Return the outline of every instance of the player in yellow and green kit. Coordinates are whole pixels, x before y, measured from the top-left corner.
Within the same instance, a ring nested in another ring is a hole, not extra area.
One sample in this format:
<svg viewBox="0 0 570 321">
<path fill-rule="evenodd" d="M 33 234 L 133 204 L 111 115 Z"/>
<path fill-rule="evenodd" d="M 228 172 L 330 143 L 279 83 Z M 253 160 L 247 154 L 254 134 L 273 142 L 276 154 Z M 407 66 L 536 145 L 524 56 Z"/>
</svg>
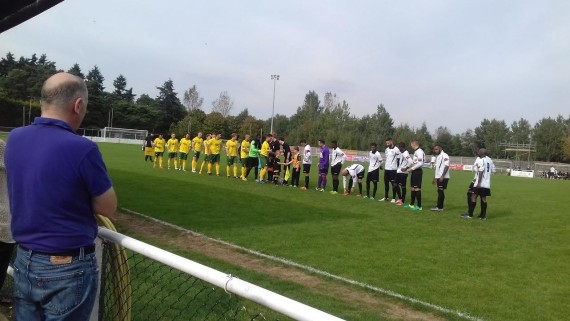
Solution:
<svg viewBox="0 0 570 321">
<path fill-rule="evenodd" d="M 245 178 L 245 176 L 247 169 L 247 164 L 246 164 L 249 153 L 250 141 L 250 135 L 246 134 L 243 141 L 241 142 L 240 149 L 240 156 L 241 170 L 241 174 L 240 178 Z"/>
<path fill-rule="evenodd" d="M 233 164 L 233 170 L 234 178 L 238 178 L 237 175 L 237 144 L 238 146 L 237 138 L 237 134 L 233 133 L 232 132 L 231 139 L 226 142 L 226 147 L 227 163 L 226 174 L 227 172 L 227 177 L 230 178 L 231 165 L 232 166 Z"/>
<path fill-rule="evenodd" d="M 153 164 L 153 168 L 156 168 L 157 159 L 159 163 L 159 168 L 162 169 L 163 167 L 163 155 L 165 147 L 166 142 L 165 141 L 162 134 L 159 134 L 159 137 L 154 140 L 153 145 L 155 153 L 155 158 Z"/>
<path fill-rule="evenodd" d="M 198 132 L 197 136 L 196 137 L 192 139 L 192 143 L 191 145 L 194 153 L 192 161 L 192 172 L 194 173 L 196 172 L 196 168 L 200 155 L 202 148 L 203 143 L 202 132 Z"/>
<path fill-rule="evenodd" d="M 259 159 L 260 157 L 260 167 L 262 168 L 259 179 L 259 182 L 262 183 L 264 182 L 264 178 L 266 173 L 267 173 L 267 162 L 269 154 L 271 150 L 269 142 L 273 139 L 273 137 L 270 133 L 269 135 L 267 135 L 265 140 L 263 143 L 262 142 Z"/>
<path fill-rule="evenodd" d="M 222 145 L 221 134 L 216 134 L 210 141 L 210 151 L 211 153 L 210 158 L 210 162 L 208 165 L 208 175 L 212 175 L 212 165 L 214 165 L 215 163 L 216 175 L 220 177 L 220 167 L 219 163 L 220 159 L 220 153 Z"/>
<path fill-rule="evenodd" d="M 170 169 L 170 164 L 171 158 L 173 161 L 175 170 L 179 169 L 178 168 L 178 162 L 176 158 L 178 149 L 179 142 L 177 138 L 176 137 L 175 133 L 172 133 L 170 138 L 167 143 L 169 155 L 169 158 L 167 162 L 167 168 Z"/>
<path fill-rule="evenodd" d="M 204 165 L 207 164 L 209 165 L 210 157 L 211 153 L 210 148 L 210 141 L 212 137 L 213 134 L 207 134 L 206 137 L 207 138 L 203 141 L 205 158 L 200 167 L 199 174 L 201 174 L 204 168 Z"/>
<path fill-rule="evenodd" d="M 179 151 L 179 158 L 181 163 L 179 168 L 177 169 L 180 170 L 186 171 L 186 165 L 187 159 L 190 149 L 191 142 L 189 134 L 186 134 L 185 137 L 180 140 L 179 148 L 178 153 Z"/>
</svg>

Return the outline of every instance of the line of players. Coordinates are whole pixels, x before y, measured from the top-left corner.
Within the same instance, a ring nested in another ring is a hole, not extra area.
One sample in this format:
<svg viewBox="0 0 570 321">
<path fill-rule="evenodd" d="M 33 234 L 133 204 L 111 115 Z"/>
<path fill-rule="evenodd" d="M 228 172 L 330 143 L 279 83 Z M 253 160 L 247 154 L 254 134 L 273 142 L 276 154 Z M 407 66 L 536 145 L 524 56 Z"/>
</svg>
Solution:
<svg viewBox="0 0 570 321">
<path fill-rule="evenodd" d="M 409 143 L 413 151 L 412 155 L 407 151 L 405 142 L 394 146 L 392 139 L 386 138 L 385 161 L 377 149 L 377 143 L 370 144 L 368 173 L 366 177 L 366 195 L 363 195 L 362 181 L 365 175 L 365 167 L 360 164 L 354 164 L 342 169 L 346 156 L 338 146 L 337 141 L 332 141 L 330 150 L 323 139 L 318 141 L 319 153 L 317 191 L 325 192 L 329 167 L 331 171 L 333 187 L 330 194 L 338 194 L 339 184 L 339 175 L 343 176 L 343 195 L 349 195 L 355 192 L 355 185 L 358 185 L 359 192 L 356 196 L 375 200 L 381 170 L 384 165 L 384 197 L 378 201 L 387 201 L 414 211 L 422 211 L 422 183 L 425 154 L 416 140 Z M 255 180 L 260 183 L 271 181 L 275 184 L 281 183 L 287 186 L 291 177 L 291 186 L 305 190 L 309 189 L 309 179 L 312 163 L 311 146 L 304 140 L 299 141 L 304 153 L 295 145 L 292 150 L 286 141 L 273 135 L 267 135 L 262 143 L 259 136 L 252 140 L 247 134 L 240 144 L 237 140 L 238 135 L 233 133 L 225 145 L 227 159 L 226 176 L 230 178 L 233 166 L 233 177 L 246 180 L 253 168 Z M 212 175 L 215 167 L 216 175 L 220 177 L 220 154 L 223 143 L 220 134 L 207 134 L 204 140 L 201 132 L 191 140 L 188 134 L 179 141 L 173 133 L 167 143 L 161 134 L 154 141 L 150 135 L 145 139 L 145 161 L 152 158 L 154 152 L 153 168 L 163 168 L 163 156 L 166 145 L 168 149 L 167 169 L 171 169 L 171 160 L 175 170 L 186 171 L 186 163 L 189 153 L 193 150 L 192 172 L 202 174 L 206 164 L 208 175 Z M 480 219 L 486 220 L 487 201 L 485 197 L 490 196 L 490 177 L 495 165 L 487 155 L 485 149 L 480 149 L 474 166 L 475 176 L 468 190 L 467 196 L 468 210 L 462 217 L 472 219 L 477 197 L 481 196 L 481 210 Z M 433 151 L 436 157 L 435 164 L 435 176 L 432 183 L 437 186 L 438 197 L 436 206 L 430 211 L 443 212 L 446 189 L 450 178 L 449 165 L 449 157 L 442 149 L 441 145 L 435 144 Z M 410 203 L 406 205 L 407 184 L 408 174 L 410 178 Z M 198 170 L 198 162 L 203 149 L 205 156 Z M 304 175 L 304 186 L 299 183 L 301 169 Z M 238 153 L 242 172 L 238 178 Z M 392 186 L 392 199 L 388 197 Z M 279 178 L 283 167 L 283 179 Z M 371 183 L 373 188 L 370 194 Z M 258 176 L 259 167 L 261 171 Z"/>
</svg>

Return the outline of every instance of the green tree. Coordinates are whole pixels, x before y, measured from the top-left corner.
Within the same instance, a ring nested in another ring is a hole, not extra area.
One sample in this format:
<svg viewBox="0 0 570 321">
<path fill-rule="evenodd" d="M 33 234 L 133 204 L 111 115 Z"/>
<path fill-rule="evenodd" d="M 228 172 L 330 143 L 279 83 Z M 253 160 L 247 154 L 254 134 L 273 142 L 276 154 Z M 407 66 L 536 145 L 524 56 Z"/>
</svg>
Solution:
<svg viewBox="0 0 570 321">
<path fill-rule="evenodd" d="M 112 119 L 110 104 L 108 95 L 104 90 L 105 88 L 103 83 L 105 79 L 96 64 L 88 73 L 86 77 L 86 84 L 89 96 L 88 103 L 88 108 L 89 112 L 85 117 L 82 126 L 102 128 L 111 125 L 111 117 Z"/>
<path fill-rule="evenodd" d="M 83 79 L 85 79 L 85 77 L 81 70 L 81 69 L 78 63 L 75 63 L 67 72 L 71 74 L 75 75 Z"/>
<path fill-rule="evenodd" d="M 178 97 L 176 92 L 174 90 L 173 81 L 169 79 L 169 80 L 164 82 L 163 86 L 156 88 L 159 90 L 159 94 L 156 99 L 158 103 L 159 115 L 159 121 L 158 130 L 168 130 L 171 126 L 176 124 L 186 116 L 186 112 Z"/>
<path fill-rule="evenodd" d="M 439 143 L 442 147 L 442 149 L 448 153 L 452 152 L 454 148 L 454 137 L 451 133 L 447 127 L 446 127 L 441 126 L 436 129 L 435 134 L 435 143 Z"/>
<path fill-rule="evenodd" d="M 127 85 L 127 81 L 125 77 L 121 74 L 113 81 L 114 88 L 113 95 L 120 100 L 122 100 L 131 103 L 134 101 L 135 96 L 132 91 L 133 91 L 132 88 L 126 89 Z"/>
<path fill-rule="evenodd" d="M 461 134 L 460 138 L 462 150 L 461 156 L 474 157 L 472 156 L 477 155 L 477 152 L 479 148 L 475 134 L 473 130 L 472 129 L 468 129 L 463 133 Z"/>
<path fill-rule="evenodd" d="M 0 62 L 0 78 L 7 76 L 9 72 L 17 66 L 17 63 L 15 59 L 13 54 L 9 51 L 6 55 L 6 57 L 1 59 Z"/>
<path fill-rule="evenodd" d="M 512 123 L 510 127 L 510 141 L 513 143 L 524 144 L 528 144 L 531 136 L 532 130 L 532 126 L 526 119 L 522 118 L 521 119 Z"/>
<path fill-rule="evenodd" d="M 479 148 L 485 147 L 491 157 L 499 157 L 503 155 L 504 148 L 500 145 L 509 141 L 509 128 L 503 120 L 500 121 L 495 119 L 490 120 L 484 119 L 481 123 L 479 127 L 475 128 L 475 135 L 477 144 Z"/>
<path fill-rule="evenodd" d="M 223 137 L 227 137 L 230 133 L 229 133 L 227 120 L 221 113 L 217 112 L 212 112 L 205 117 L 204 124 L 204 130 L 210 133 L 222 134 Z"/>
<path fill-rule="evenodd" d="M 408 148 L 410 142 L 414 139 L 415 139 L 415 133 L 412 129 L 408 124 L 400 124 L 395 128 L 393 136 L 393 140 L 396 144 L 402 142 L 406 144 L 407 148 Z"/>
<path fill-rule="evenodd" d="M 570 136 L 565 136 L 567 137 L 563 138 L 562 145 L 562 157 L 564 161 L 569 162 L 570 162 Z"/>
<path fill-rule="evenodd" d="M 562 140 L 565 136 L 564 120 L 560 115 L 556 120 L 549 117 L 541 119 L 535 124 L 533 132 L 533 141 L 536 145 L 536 156 L 537 160 L 548 161 L 558 161 L 562 159 Z"/>
<path fill-rule="evenodd" d="M 423 122 L 421 127 L 415 130 L 414 137 L 419 143 L 422 149 L 429 152 L 433 146 L 433 139 L 429 131 L 425 122 Z"/>
</svg>

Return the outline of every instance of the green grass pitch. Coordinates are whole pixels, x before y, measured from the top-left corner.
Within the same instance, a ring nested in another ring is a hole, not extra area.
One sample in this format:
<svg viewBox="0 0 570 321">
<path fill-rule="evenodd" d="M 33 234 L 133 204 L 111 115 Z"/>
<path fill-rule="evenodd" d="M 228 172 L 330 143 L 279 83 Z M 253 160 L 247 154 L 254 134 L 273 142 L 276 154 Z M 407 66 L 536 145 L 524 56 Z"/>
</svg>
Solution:
<svg viewBox="0 0 570 321">
<path fill-rule="evenodd" d="M 493 179 L 487 221 L 459 219 L 466 208 L 465 195 L 472 173 L 453 172 L 446 195 L 444 213 L 431 213 L 428 208 L 435 206 L 437 194 L 431 183 L 433 171 L 424 170 L 423 212 L 415 213 L 387 203 L 316 192 L 316 165 L 311 176 L 311 188 L 306 191 L 268 184 L 260 185 L 252 181 L 253 172 L 248 182 L 225 178 L 225 158 L 222 154 L 222 177 L 193 174 L 186 172 L 153 169 L 149 163 L 145 163 L 139 146 L 99 144 L 119 198 L 120 206 L 196 231 L 258 251 L 287 259 L 341 276 L 454 310 L 462 311 L 485 320 L 562 320 L 568 317 L 568 299 L 570 295 L 570 219 L 567 200 L 570 182 L 517 178 L 495 175 Z M 383 184 L 379 184 L 378 197 L 383 195 Z M 331 190 L 330 174 L 327 189 Z M 342 318 L 342 311 L 335 311 Z"/>
</svg>

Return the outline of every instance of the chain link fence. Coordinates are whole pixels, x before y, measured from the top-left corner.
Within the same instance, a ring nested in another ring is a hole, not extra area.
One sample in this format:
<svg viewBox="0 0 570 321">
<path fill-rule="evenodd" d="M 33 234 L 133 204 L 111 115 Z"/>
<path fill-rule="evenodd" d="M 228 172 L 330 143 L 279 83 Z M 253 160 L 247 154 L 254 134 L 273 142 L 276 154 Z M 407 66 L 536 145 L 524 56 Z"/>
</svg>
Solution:
<svg viewBox="0 0 570 321">
<path fill-rule="evenodd" d="M 111 243 L 105 241 L 103 250 L 102 265 L 101 290 L 99 302 L 99 321 L 163 320 L 167 321 L 186 320 L 249 320 L 253 321 L 268 320 L 293 320 L 287 317 L 265 308 L 257 304 L 228 293 L 224 289 L 219 288 L 185 273 L 132 251 L 125 251 Z"/>
</svg>

